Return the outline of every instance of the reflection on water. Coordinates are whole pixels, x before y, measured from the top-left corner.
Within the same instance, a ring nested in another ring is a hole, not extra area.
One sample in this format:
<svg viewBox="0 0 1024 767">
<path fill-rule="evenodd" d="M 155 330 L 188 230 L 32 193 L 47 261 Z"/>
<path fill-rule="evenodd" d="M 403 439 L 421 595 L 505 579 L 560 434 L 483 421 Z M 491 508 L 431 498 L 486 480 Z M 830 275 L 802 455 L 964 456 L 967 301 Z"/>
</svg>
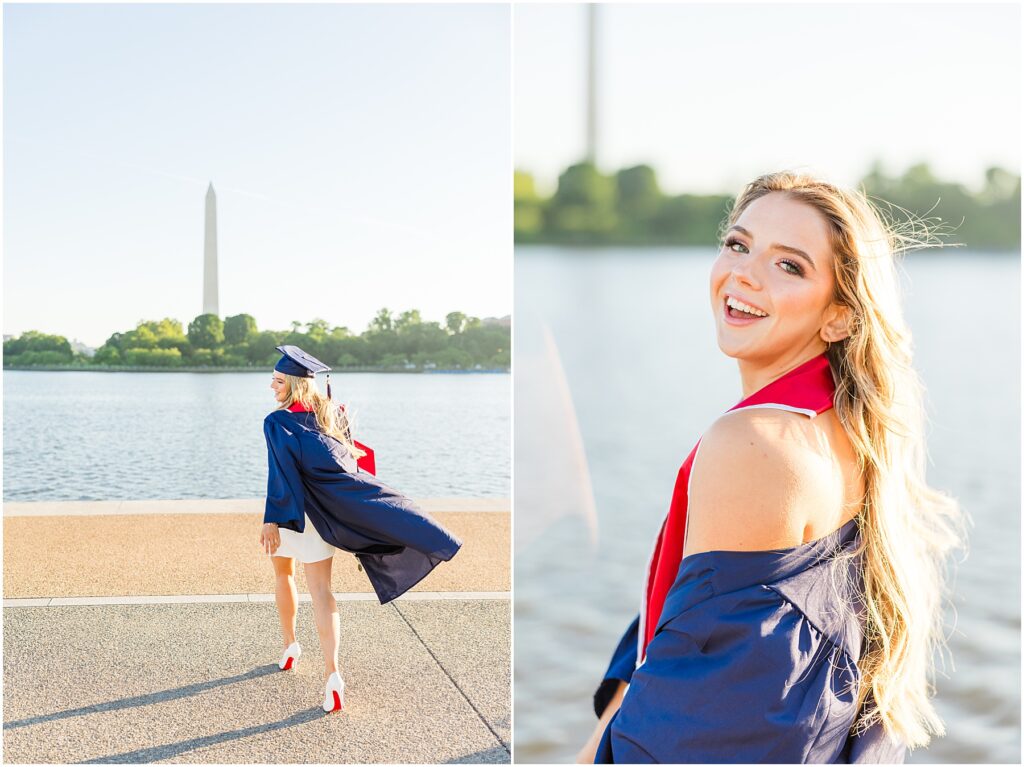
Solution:
<svg viewBox="0 0 1024 767">
<path fill-rule="evenodd" d="M 570 762 L 595 724 L 590 698 L 617 640 L 638 607 L 642 569 L 668 504 L 677 468 L 705 428 L 742 397 L 735 363 L 718 352 L 707 294 L 708 272 L 713 254 L 706 249 L 606 250 L 517 249 L 515 354 L 536 353 L 544 325 L 550 327 L 572 395 L 589 466 L 599 523 L 599 541 L 592 547 L 583 517 L 561 515 L 525 545 L 517 531 L 545 525 L 516 503 L 515 640 L 515 757 L 520 762 Z M 953 661 L 939 675 L 937 705 L 949 734 L 907 757 L 909 762 L 1020 762 L 1020 499 L 1019 258 L 958 252 L 934 256 L 911 256 L 906 265 L 907 314 L 915 339 L 917 367 L 927 387 L 930 418 L 930 483 L 957 496 L 973 520 L 967 557 L 959 566 L 948 623 Z M 518 430 L 531 422 L 520 415 L 532 405 L 516 394 L 516 493 L 545 467 L 542 453 L 523 455 Z"/>
<path fill-rule="evenodd" d="M 174 498 L 235 498 L 263 496 L 266 488 L 266 450 L 261 421 L 274 407 L 269 370 L 258 373 L 119 373 L 10 371 L 4 373 L 4 499 L 21 501 Z M 333 396 L 347 403 L 355 419 L 355 436 L 376 450 L 378 476 L 385 482 L 414 497 L 465 496 L 510 496 L 510 375 L 478 375 L 333 374 Z"/>
</svg>

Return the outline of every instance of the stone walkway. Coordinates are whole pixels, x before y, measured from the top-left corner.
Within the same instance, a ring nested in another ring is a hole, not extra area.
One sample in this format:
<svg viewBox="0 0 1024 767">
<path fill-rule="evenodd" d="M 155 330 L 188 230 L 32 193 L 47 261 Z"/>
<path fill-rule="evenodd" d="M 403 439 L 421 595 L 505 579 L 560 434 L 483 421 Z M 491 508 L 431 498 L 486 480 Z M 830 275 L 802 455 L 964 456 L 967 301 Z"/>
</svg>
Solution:
<svg viewBox="0 0 1024 767">
<path fill-rule="evenodd" d="M 486 500 L 486 511 L 430 509 L 465 541 L 462 551 L 400 600 L 381 607 L 350 555 L 336 554 L 334 582 L 342 624 L 341 665 L 346 684 L 346 711 L 326 716 L 321 709 L 323 669 L 310 603 L 300 603 L 298 623 L 304 654 L 292 672 L 276 670 L 281 647 L 270 564 L 255 544 L 261 515 L 229 508 L 202 514 L 201 501 L 159 502 L 160 513 L 91 513 L 80 503 L 67 515 L 23 507 L 45 504 L 6 504 L 4 523 L 4 762 L 383 763 L 510 762 L 510 694 L 509 515 Z"/>
</svg>

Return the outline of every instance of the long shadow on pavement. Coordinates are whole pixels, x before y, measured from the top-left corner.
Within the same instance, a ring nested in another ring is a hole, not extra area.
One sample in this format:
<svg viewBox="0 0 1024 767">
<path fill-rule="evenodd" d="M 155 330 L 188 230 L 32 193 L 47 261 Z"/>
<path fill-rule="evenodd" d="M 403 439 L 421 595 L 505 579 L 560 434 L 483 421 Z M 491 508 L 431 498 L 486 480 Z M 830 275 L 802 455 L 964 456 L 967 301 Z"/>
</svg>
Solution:
<svg viewBox="0 0 1024 767">
<path fill-rule="evenodd" d="M 79 764 L 102 763 L 150 763 L 180 755 L 204 747 L 307 723 L 327 716 L 321 708 L 316 707 L 295 714 L 278 722 L 255 725 L 244 729 L 216 734 L 174 743 L 166 744 L 114 755 L 104 756 L 82 762 Z"/>
<path fill-rule="evenodd" d="M 254 679 L 280 671 L 275 663 L 265 666 L 259 667 L 243 674 L 236 675 L 143 695 L 47 714 L 4 723 L 3 729 L 8 730 L 53 721 L 96 713 L 136 707 L 169 701 L 194 695 L 210 689 Z"/>
<path fill-rule="evenodd" d="M 508 750 L 503 747 L 495 747 L 456 758 L 445 762 L 447 764 L 468 764 L 491 763 L 499 763 L 506 764 L 510 763 L 510 755 Z"/>
</svg>

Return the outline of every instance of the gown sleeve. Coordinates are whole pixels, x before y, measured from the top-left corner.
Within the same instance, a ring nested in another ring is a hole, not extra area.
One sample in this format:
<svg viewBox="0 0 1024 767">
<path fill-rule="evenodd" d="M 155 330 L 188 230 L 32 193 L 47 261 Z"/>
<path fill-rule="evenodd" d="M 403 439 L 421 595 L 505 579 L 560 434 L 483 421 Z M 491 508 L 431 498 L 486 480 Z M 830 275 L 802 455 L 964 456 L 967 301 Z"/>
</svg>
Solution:
<svg viewBox="0 0 1024 767">
<path fill-rule="evenodd" d="M 645 662 L 635 670 L 621 705 L 606 729 L 594 760 L 599 763 L 785 763 L 832 762 L 839 756 L 855 716 L 858 675 L 853 659 L 815 628 L 800 610 L 768 589 L 750 590 L 723 609 L 691 609 L 663 622 L 648 647 Z"/>
<path fill-rule="evenodd" d="M 614 695 L 620 681 L 628 684 L 636 665 L 639 618 L 638 614 L 621 638 L 613 654 L 603 679 L 594 695 L 594 709 L 596 714 L 599 719 Z"/>
<path fill-rule="evenodd" d="M 287 431 L 283 426 L 269 418 L 264 421 L 264 430 L 268 452 L 268 477 L 264 523 L 275 523 L 279 526 L 298 532 L 303 532 L 305 518 L 304 514 L 305 496 L 299 467 L 301 466 L 301 450 L 297 436 Z"/>
</svg>

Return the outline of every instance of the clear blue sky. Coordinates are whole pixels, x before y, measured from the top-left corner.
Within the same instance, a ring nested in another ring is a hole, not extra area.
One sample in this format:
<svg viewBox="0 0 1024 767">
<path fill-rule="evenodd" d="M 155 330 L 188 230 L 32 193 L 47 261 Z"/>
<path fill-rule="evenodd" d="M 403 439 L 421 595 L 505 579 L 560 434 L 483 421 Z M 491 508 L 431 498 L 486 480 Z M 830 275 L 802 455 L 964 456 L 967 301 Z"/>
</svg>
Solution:
<svg viewBox="0 0 1024 767">
<path fill-rule="evenodd" d="M 797 166 L 847 184 L 857 183 L 876 157 L 891 172 L 901 172 L 914 162 L 927 161 L 940 175 L 978 187 L 986 167 L 998 164 L 1020 172 L 1020 4 L 662 4 L 617 4 L 599 6 L 599 165 L 609 171 L 644 162 L 654 165 L 666 192 L 734 192 L 755 174 Z M 514 7 L 515 166 L 534 173 L 543 191 L 551 191 L 560 171 L 584 155 L 585 7 L 578 5 L 527 5 Z"/>
<path fill-rule="evenodd" d="M 262 328 L 280 328 L 319 317 L 361 332 L 378 308 L 419 309 L 427 320 L 458 310 L 481 317 L 511 312 L 511 153 L 510 8 L 502 5 L 4 5 L 4 334 L 36 329 L 99 345 L 114 331 L 130 329 L 141 319 L 177 318 L 186 323 L 202 311 L 203 199 L 209 181 L 218 192 L 221 315 L 250 312 Z"/>
</svg>

